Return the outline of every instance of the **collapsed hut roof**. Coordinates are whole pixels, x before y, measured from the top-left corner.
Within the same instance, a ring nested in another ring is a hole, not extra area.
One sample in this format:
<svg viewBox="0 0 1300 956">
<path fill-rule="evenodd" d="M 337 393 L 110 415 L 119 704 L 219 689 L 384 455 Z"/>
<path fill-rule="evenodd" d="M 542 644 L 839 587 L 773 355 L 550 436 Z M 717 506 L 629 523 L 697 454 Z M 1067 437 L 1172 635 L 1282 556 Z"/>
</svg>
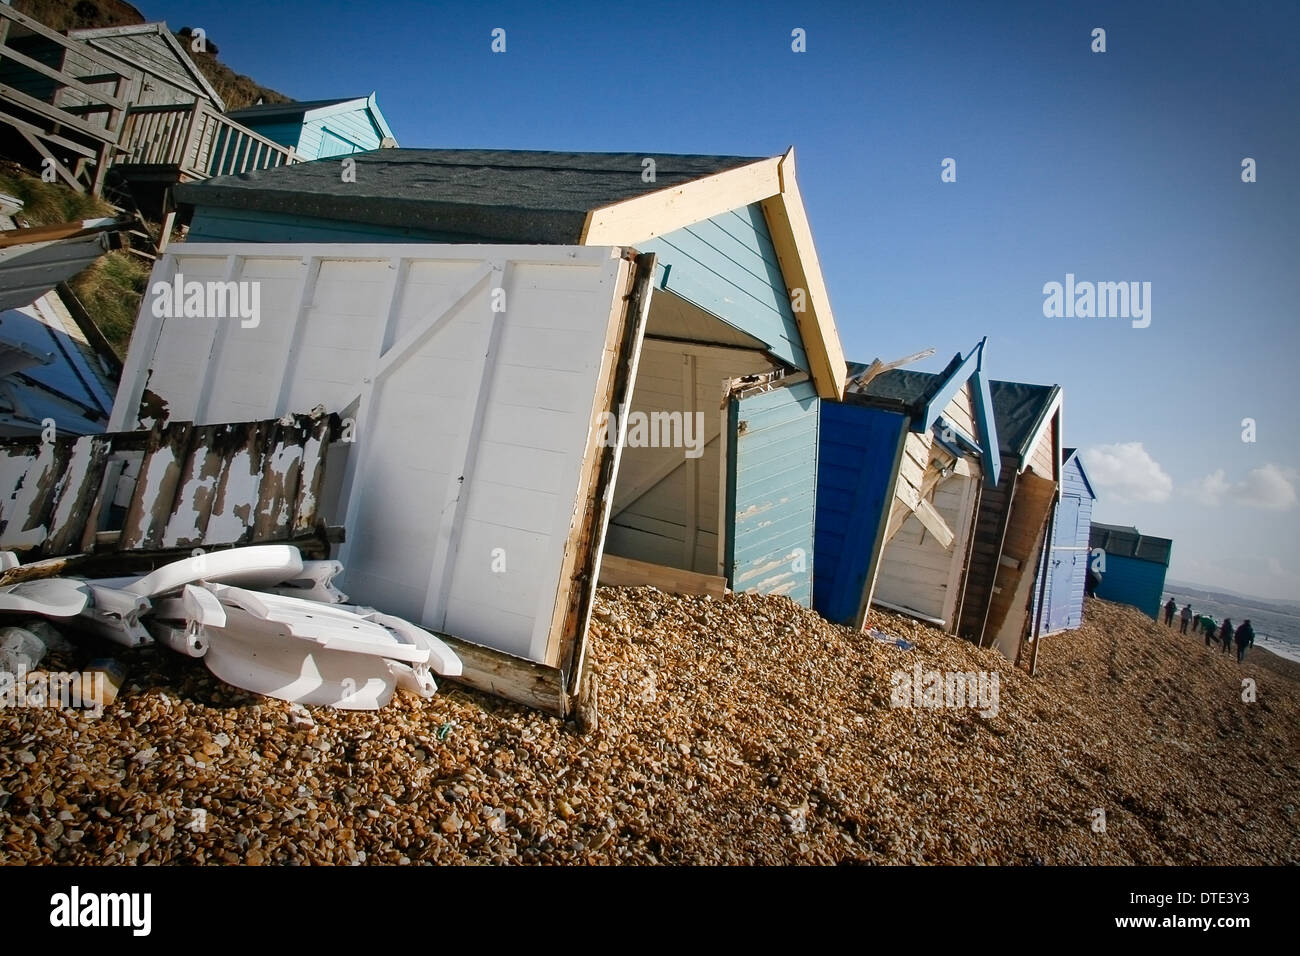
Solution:
<svg viewBox="0 0 1300 956">
<path fill-rule="evenodd" d="M 442 243 L 511 243 L 641 247 L 717 216 L 744 208 L 760 209 L 786 290 L 802 290 L 802 308 L 791 318 L 807 358 L 807 366 L 821 398 L 841 399 L 845 388 L 845 362 L 796 175 L 794 150 L 766 158 L 725 155 L 664 154 L 388 148 L 353 154 L 341 162 L 355 161 L 355 176 L 343 178 L 338 157 L 214 179 L 177 188 L 176 201 L 201 208 L 249 211 L 251 219 L 279 216 L 292 220 L 311 219 L 415 232 L 427 241 Z"/>
<path fill-rule="evenodd" d="M 762 161 L 762 157 L 473 149 L 381 149 L 351 155 L 356 162 L 355 182 L 343 182 L 337 158 L 219 177 L 177 188 L 178 202 L 331 219 L 345 219 L 379 225 L 440 231 L 467 241 L 560 244 L 581 243 L 589 213 L 603 207 Z M 643 181 L 643 163 L 648 157 L 655 161 L 653 182 Z"/>
<path fill-rule="evenodd" d="M 1001 452 L 1023 458 L 1028 455 L 1044 423 L 1053 413 L 1059 401 L 1061 390 L 1059 385 L 1039 385 L 995 380 L 989 382 Z"/>
<path fill-rule="evenodd" d="M 961 363 L 961 356 L 957 354 L 942 373 L 900 369 L 887 370 L 873 377 L 859 393 L 863 395 L 889 403 L 898 402 L 914 411 L 928 404 L 939 391 L 944 383 Z M 869 366 L 864 363 L 851 362 L 848 375 L 850 379 L 865 372 Z"/>
</svg>

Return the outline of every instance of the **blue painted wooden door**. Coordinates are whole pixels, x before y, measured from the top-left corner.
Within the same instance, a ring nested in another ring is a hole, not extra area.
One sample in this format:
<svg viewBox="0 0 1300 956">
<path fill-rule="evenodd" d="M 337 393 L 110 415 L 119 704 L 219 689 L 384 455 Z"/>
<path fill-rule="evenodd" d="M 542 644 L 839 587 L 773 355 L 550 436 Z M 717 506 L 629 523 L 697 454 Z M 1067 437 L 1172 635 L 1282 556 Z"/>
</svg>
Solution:
<svg viewBox="0 0 1300 956">
<path fill-rule="evenodd" d="M 728 409 L 728 492 L 726 560 L 727 579 L 734 590 L 786 595 L 804 606 L 811 606 L 812 594 L 819 399 L 810 380 L 731 399 Z"/>
<path fill-rule="evenodd" d="M 1069 627 L 1072 602 L 1072 582 L 1074 578 L 1075 561 L 1086 560 L 1087 552 L 1053 548 L 1049 605 L 1047 619 L 1047 632 L 1055 632 Z M 1054 535 L 1054 541 L 1068 541 L 1072 546 L 1077 539 L 1076 531 L 1080 510 L 1080 498 L 1073 496 L 1063 496 L 1059 501 L 1057 525 Z"/>
</svg>

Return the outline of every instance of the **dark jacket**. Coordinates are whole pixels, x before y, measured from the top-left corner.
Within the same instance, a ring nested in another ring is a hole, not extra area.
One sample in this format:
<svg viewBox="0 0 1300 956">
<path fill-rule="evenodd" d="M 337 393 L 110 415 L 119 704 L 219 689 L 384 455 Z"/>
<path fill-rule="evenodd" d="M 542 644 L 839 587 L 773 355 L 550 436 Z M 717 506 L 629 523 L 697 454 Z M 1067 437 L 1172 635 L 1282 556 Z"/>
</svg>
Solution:
<svg viewBox="0 0 1300 956">
<path fill-rule="evenodd" d="M 1245 622 L 1236 629 L 1235 640 L 1238 645 L 1251 646 L 1254 640 L 1254 634 L 1253 629 L 1249 622 Z"/>
</svg>

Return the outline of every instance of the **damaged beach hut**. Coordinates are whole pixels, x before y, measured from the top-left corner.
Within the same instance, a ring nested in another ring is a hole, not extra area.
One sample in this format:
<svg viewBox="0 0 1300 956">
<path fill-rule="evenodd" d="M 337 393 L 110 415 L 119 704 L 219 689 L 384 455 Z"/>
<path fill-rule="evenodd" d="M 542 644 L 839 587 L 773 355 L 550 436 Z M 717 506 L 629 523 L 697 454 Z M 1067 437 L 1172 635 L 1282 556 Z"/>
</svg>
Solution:
<svg viewBox="0 0 1300 956">
<path fill-rule="evenodd" d="M 1033 639 L 1031 608 L 1039 583 L 1040 553 L 1046 539 L 1048 520 L 1056 501 L 1060 467 L 1062 390 L 1058 387 L 992 380 L 990 387 L 1003 468 L 997 486 L 985 489 L 980 502 L 956 634 L 981 646 L 993 646 L 1011 661 L 1019 661 L 1026 638 Z"/>
<path fill-rule="evenodd" d="M 343 421 L 318 507 L 344 529 L 342 586 L 357 599 L 446 635 L 463 660 L 466 682 L 558 714 L 570 713 L 582 690 L 584 635 L 605 550 L 643 583 L 693 577 L 812 601 L 818 404 L 843 393 L 845 366 L 795 176 L 793 153 L 771 158 L 387 149 L 355 155 L 355 183 L 341 180 L 337 159 L 290 166 L 180 188 L 176 199 L 193 210 L 188 243 L 173 245 L 157 264 L 128 355 L 110 429 L 129 430 L 166 418 L 205 424 L 261 420 L 322 407 Z"/>
<path fill-rule="evenodd" d="M 872 603 L 954 630 L 982 482 L 995 487 L 1001 468 L 991 400 L 983 370 L 984 342 L 980 343 L 964 358 L 959 354 L 938 374 L 872 365 L 850 365 L 849 386 L 842 402 L 822 401 L 819 444 L 814 607 L 828 619 L 860 628 Z"/>
</svg>

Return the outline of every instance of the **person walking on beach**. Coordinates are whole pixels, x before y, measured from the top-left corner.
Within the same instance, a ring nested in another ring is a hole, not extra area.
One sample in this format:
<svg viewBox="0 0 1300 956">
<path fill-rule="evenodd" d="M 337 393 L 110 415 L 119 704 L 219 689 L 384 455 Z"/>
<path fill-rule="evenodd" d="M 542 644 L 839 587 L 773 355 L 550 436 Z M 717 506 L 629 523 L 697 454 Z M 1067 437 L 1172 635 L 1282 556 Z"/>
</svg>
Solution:
<svg viewBox="0 0 1300 956">
<path fill-rule="evenodd" d="M 1254 640 L 1254 634 L 1249 618 L 1242 625 L 1237 628 L 1235 636 L 1235 640 L 1237 648 L 1237 659 L 1239 664 L 1244 660 L 1244 656 L 1247 648 L 1253 644 Z"/>
<path fill-rule="evenodd" d="M 1176 604 L 1174 599 L 1171 596 L 1164 608 L 1165 612 L 1165 623 L 1167 627 L 1172 627 L 1172 621 L 1176 608 Z"/>
<path fill-rule="evenodd" d="M 1192 611 L 1189 603 L 1183 607 L 1180 616 L 1180 634 L 1188 634 L 1189 623 L 1192 617 Z"/>
<path fill-rule="evenodd" d="M 1234 630 L 1232 625 L 1230 619 L 1225 619 L 1221 627 L 1219 637 L 1222 647 L 1223 653 L 1228 653 L 1231 648 Z"/>
</svg>

